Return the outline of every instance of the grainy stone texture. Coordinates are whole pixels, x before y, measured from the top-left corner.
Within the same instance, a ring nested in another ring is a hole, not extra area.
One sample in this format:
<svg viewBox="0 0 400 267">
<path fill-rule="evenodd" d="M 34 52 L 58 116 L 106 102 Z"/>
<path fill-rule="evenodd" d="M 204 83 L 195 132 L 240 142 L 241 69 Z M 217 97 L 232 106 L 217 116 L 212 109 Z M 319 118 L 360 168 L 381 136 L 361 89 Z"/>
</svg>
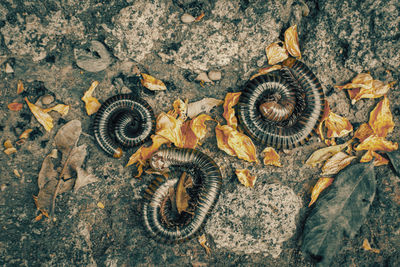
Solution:
<svg viewBox="0 0 400 267">
<path fill-rule="evenodd" d="M 18 152 L 9 156 L 0 152 L 0 226 L 0 265 L 9 266 L 73 266 L 206 266 L 255 266 L 309 266 L 313 263 L 299 252 L 303 225 L 308 213 L 309 190 L 319 178 L 320 169 L 303 165 L 309 154 L 324 145 L 315 137 L 302 147 L 280 153 L 282 168 L 251 164 L 229 156 L 217 148 L 215 133 L 216 122 L 209 122 L 206 138 L 199 149 L 214 158 L 224 175 L 222 195 L 206 227 L 206 234 L 213 252 L 209 256 L 195 239 L 178 245 L 163 245 L 148 238 L 142 230 L 140 212 L 142 193 L 153 177 L 145 173 L 141 180 L 134 178 L 136 167 L 123 168 L 134 149 L 127 151 L 121 160 L 108 158 L 95 143 L 92 134 L 92 117 L 87 116 L 81 97 L 95 79 L 100 82 L 93 95 L 101 102 L 116 94 L 132 92 L 148 101 L 156 114 L 170 110 L 172 102 L 178 97 L 194 102 L 206 97 L 223 99 L 226 93 L 238 91 L 259 68 L 266 66 L 265 45 L 282 39 L 285 29 L 297 22 L 303 60 L 321 81 L 333 111 L 348 118 L 355 128 L 368 120 L 368 114 L 379 100 L 363 99 L 352 106 L 346 92 L 336 90 L 332 86 L 346 83 L 361 71 L 370 71 L 373 77 L 388 82 L 399 80 L 400 22 L 400 4 L 398 0 L 334 1 L 188 0 L 127 0 L 97 1 L 5 0 L 0 5 L 0 144 L 9 139 L 14 143 L 25 129 L 33 129 L 31 136 L 24 144 L 17 146 Z M 399 216 L 399 179 L 390 166 L 376 167 L 377 179 L 377 193 L 366 221 L 355 238 L 344 240 L 343 246 L 331 266 L 399 266 L 398 245 L 400 241 Z M 80 119 L 84 133 L 78 143 L 88 145 L 88 155 L 84 166 L 102 180 L 82 188 L 77 193 L 67 192 L 56 197 L 56 223 L 43 220 L 34 223 L 37 213 L 32 196 L 38 193 L 37 178 L 43 158 L 53 149 L 54 134 L 65 122 L 74 119 Z M 26 104 L 20 112 L 9 111 L 6 106 L 12 102 L 24 103 L 24 95 L 35 103 L 43 94 L 55 97 L 54 103 L 70 104 L 70 112 L 65 118 L 53 112 L 55 127 L 47 133 L 31 114 Z M 82 70 L 76 65 L 73 50 L 94 39 L 105 44 L 112 60 L 105 70 L 93 73 Z M 400 91 L 397 84 L 388 94 L 396 126 L 387 139 L 400 142 Z M 141 87 L 139 78 L 134 74 L 135 66 L 166 83 L 167 91 L 152 92 Z M 243 188 L 234 174 L 236 168 L 248 168 L 258 179 L 254 189 Z M 194 80 L 200 72 L 215 69 L 223 73 L 221 80 L 203 85 Z M 185 12 L 197 18 L 203 11 L 205 15 L 200 21 L 185 25 L 180 19 Z M 223 109 L 220 105 L 209 114 L 224 125 Z M 365 237 L 373 247 L 381 249 L 379 255 L 360 248 Z M 18 79 L 24 83 L 25 94 L 16 95 Z M 7 64 L 14 69 L 13 73 L 4 72 Z M 97 202 L 103 202 L 105 209 L 98 208 Z M 265 149 L 257 144 L 257 152 Z M 277 228 L 268 228 L 268 221 Z M 20 178 L 13 173 L 18 170 Z"/>
</svg>

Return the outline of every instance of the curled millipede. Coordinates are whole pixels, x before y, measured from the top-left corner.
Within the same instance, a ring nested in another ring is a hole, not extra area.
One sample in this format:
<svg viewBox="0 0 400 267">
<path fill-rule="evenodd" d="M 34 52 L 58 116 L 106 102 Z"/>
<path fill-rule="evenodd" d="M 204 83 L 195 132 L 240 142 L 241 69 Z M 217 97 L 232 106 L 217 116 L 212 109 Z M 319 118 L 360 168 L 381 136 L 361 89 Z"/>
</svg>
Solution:
<svg viewBox="0 0 400 267">
<path fill-rule="evenodd" d="M 289 149 L 305 143 L 312 135 L 314 130 L 322 118 L 324 107 L 324 93 L 321 85 L 316 77 L 304 63 L 294 59 L 289 59 L 283 62 L 283 68 L 264 75 L 259 76 L 248 82 L 241 94 L 237 107 L 239 120 L 245 131 L 254 139 L 264 145 L 272 146 L 278 149 Z"/>
<path fill-rule="evenodd" d="M 193 169 L 196 174 L 192 176 L 195 190 L 195 196 L 192 205 L 195 208 L 193 214 L 182 212 L 182 215 L 170 216 L 165 214 L 165 200 L 169 193 L 169 188 L 176 186 L 178 182 L 179 178 L 171 178 L 167 179 L 161 176 L 154 179 L 144 193 L 144 202 L 142 210 L 143 219 L 145 228 L 151 237 L 166 243 L 180 242 L 191 238 L 200 230 L 217 201 L 221 190 L 222 180 L 221 172 L 215 162 L 207 155 L 197 150 L 191 149 L 187 149 L 167 148 L 154 153 L 150 161 L 151 167 L 159 171 L 165 170 L 168 168 L 181 168 Z M 167 216 L 169 221 L 173 218 L 174 222 L 165 222 Z M 163 213 L 161 216 L 161 208 Z"/>
<path fill-rule="evenodd" d="M 155 126 L 155 119 L 152 109 L 147 102 L 128 94 L 121 94 L 109 98 L 100 108 L 96 115 L 94 122 L 94 132 L 95 138 L 100 147 L 109 155 L 118 158 L 122 156 L 122 147 L 134 147 L 146 141 L 154 130 Z"/>
</svg>

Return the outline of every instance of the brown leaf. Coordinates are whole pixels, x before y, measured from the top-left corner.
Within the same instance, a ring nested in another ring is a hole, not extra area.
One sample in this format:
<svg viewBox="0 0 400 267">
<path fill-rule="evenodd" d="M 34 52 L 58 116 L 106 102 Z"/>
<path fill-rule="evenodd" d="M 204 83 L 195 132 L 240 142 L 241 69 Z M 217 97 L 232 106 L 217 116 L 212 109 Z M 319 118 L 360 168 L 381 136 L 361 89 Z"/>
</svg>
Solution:
<svg viewBox="0 0 400 267">
<path fill-rule="evenodd" d="M 193 118 L 199 114 L 202 113 L 208 113 L 215 107 L 222 104 L 224 102 L 223 101 L 218 99 L 212 98 L 203 98 L 202 100 L 191 103 L 188 104 L 187 111 L 187 115 L 189 118 Z"/>
<path fill-rule="evenodd" d="M 4 143 L 5 150 L 4 151 L 5 154 L 9 155 L 17 152 L 16 148 L 13 146 L 10 140 L 6 140 Z"/>
<path fill-rule="evenodd" d="M 98 85 L 99 83 L 98 81 L 94 81 L 89 88 L 84 94 L 84 96 L 80 99 L 85 102 L 85 107 L 88 115 L 91 115 L 97 112 L 101 105 L 98 100 L 94 97 L 92 95 L 95 89 Z"/>
<path fill-rule="evenodd" d="M 40 191 L 49 181 L 56 181 L 58 176 L 57 170 L 56 172 L 52 159 L 52 157 L 49 153 L 49 155 L 47 155 L 43 161 L 41 169 L 38 176 L 38 185 Z"/>
<path fill-rule="evenodd" d="M 250 77 L 250 80 L 252 80 L 257 77 L 268 73 L 276 70 L 282 69 L 282 66 L 280 65 L 274 65 L 272 66 L 271 66 L 264 68 L 258 70 L 258 73 L 257 73 Z"/>
<path fill-rule="evenodd" d="M 273 43 L 266 47 L 266 53 L 268 60 L 268 64 L 270 65 L 274 65 L 278 63 L 283 61 L 288 58 L 288 52 L 283 43 L 283 46 L 280 45 L 280 43 Z"/>
<path fill-rule="evenodd" d="M 72 178 L 76 178 L 75 174 L 77 173 L 77 169 L 81 167 L 83 163 L 87 153 L 87 149 L 86 151 L 87 146 L 88 145 L 84 144 L 78 147 L 75 146 L 70 153 L 69 156 L 66 168 L 64 172 L 64 174 L 62 178 L 65 180 Z"/>
<path fill-rule="evenodd" d="M 165 85 L 162 81 L 155 78 L 150 75 L 142 73 L 141 72 L 142 77 L 141 82 L 143 86 L 150 90 L 154 91 L 158 91 L 165 90 L 167 89 Z"/>
<path fill-rule="evenodd" d="M 70 152 L 76 145 L 78 141 L 80 135 L 82 131 L 81 124 L 82 123 L 78 120 L 72 120 L 60 128 L 56 135 L 54 139 L 55 144 L 58 150 L 60 150 L 64 157 L 68 156 Z"/>
<path fill-rule="evenodd" d="M 173 117 L 181 119 L 183 121 L 185 121 L 187 119 L 187 115 L 188 105 L 186 100 L 185 102 L 178 98 L 178 99 L 174 101 L 173 106 L 174 110 L 170 110 L 167 114 L 172 115 Z"/>
<path fill-rule="evenodd" d="M 30 136 L 28 135 L 34 130 L 32 129 L 26 129 L 19 137 L 19 139 L 26 139 Z"/>
<path fill-rule="evenodd" d="M 75 182 L 74 189 L 75 194 L 80 188 L 86 185 L 91 183 L 98 182 L 99 180 L 95 175 L 91 174 L 79 167 L 75 170 L 77 170 L 77 178 Z"/>
<path fill-rule="evenodd" d="M 43 109 L 41 110 L 46 113 L 47 113 L 51 111 L 56 111 L 62 115 L 63 116 L 67 115 L 69 110 L 69 105 L 62 104 L 58 104 L 54 106 L 49 108 Z"/>
<path fill-rule="evenodd" d="M 15 102 L 8 104 L 8 106 L 7 106 L 9 110 L 14 111 L 20 111 L 23 107 L 23 103 L 20 103 Z"/>
<path fill-rule="evenodd" d="M 19 94 L 23 92 L 24 91 L 24 87 L 22 82 L 23 81 L 19 80 L 17 86 L 17 94 Z"/>
<path fill-rule="evenodd" d="M 360 162 L 368 162 L 375 158 L 375 159 L 373 162 L 374 166 L 380 166 L 385 165 L 389 163 L 389 160 L 385 158 L 381 155 L 371 150 L 368 150 L 362 157 L 360 160 Z"/>
<path fill-rule="evenodd" d="M 321 177 L 314 186 L 311 193 L 311 200 L 308 206 L 309 207 L 316 201 L 321 192 L 331 185 L 334 179 L 333 178 Z"/>
<path fill-rule="evenodd" d="M 364 123 L 362 124 L 361 124 L 354 134 L 354 137 L 358 139 L 359 139 L 360 142 L 362 142 L 367 138 L 372 135 L 373 135 L 374 132 L 368 123 Z"/>
<path fill-rule="evenodd" d="M 187 175 L 186 171 L 185 173 L 184 171 L 183 173 L 179 180 L 177 185 L 175 197 L 177 210 L 180 215 L 182 212 L 183 211 L 187 212 L 187 208 L 189 207 L 189 200 L 190 198 L 184 186 Z"/>
<path fill-rule="evenodd" d="M 276 152 L 274 148 L 270 147 L 267 147 L 261 152 L 265 154 L 264 155 L 263 161 L 264 165 L 273 165 L 278 167 L 282 167 L 282 165 L 280 162 L 280 157 L 278 153 Z"/>
<path fill-rule="evenodd" d="M 375 108 L 371 111 L 370 115 L 369 124 L 376 135 L 380 137 L 386 137 L 388 133 L 389 133 L 393 132 L 394 126 L 393 116 L 392 115 L 390 110 L 389 101 L 387 97 L 385 95 L 384 99 L 379 102 Z"/>
<path fill-rule="evenodd" d="M 300 52 L 298 36 L 297 29 L 297 25 L 293 25 L 286 30 L 284 34 L 285 44 L 285 46 L 287 50 L 292 56 L 298 58 L 296 59 L 301 59 L 301 52 Z"/>
<path fill-rule="evenodd" d="M 156 122 L 156 134 L 161 136 L 173 143 L 177 147 L 183 147 L 183 137 L 182 135 L 181 128 L 183 124 L 183 120 L 179 119 L 180 118 L 177 119 L 173 116 L 163 112 L 157 117 Z"/>
<path fill-rule="evenodd" d="M 332 112 L 330 112 L 328 117 L 325 122 L 325 126 L 328 130 L 327 131 L 327 138 L 342 137 L 348 134 L 353 131 L 353 128 L 351 124 L 348 119 L 340 116 Z"/>
<path fill-rule="evenodd" d="M 207 132 L 207 129 L 205 123 L 205 122 L 213 119 L 210 116 L 205 114 L 201 114 L 195 118 L 190 121 L 185 122 L 181 129 L 183 138 L 184 146 L 182 147 L 187 148 L 195 148 L 199 143 L 205 136 Z"/>
<path fill-rule="evenodd" d="M 244 186 L 249 187 L 254 187 L 256 180 L 256 176 L 251 176 L 249 170 L 245 169 L 238 169 L 236 170 L 235 171 L 236 176 L 237 174 L 238 179 Z"/>
<path fill-rule="evenodd" d="M 238 103 L 241 92 L 236 92 L 238 93 L 227 93 L 225 97 L 224 106 L 223 104 L 224 110 L 223 116 L 226 120 L 228 125 L 235 129 L 237 128 L 237 119 L 235 115 L 235 110 L 233 109 L 233 105 L 234 106 Z"/>
<path fill-rule="evenodd" d="M 340 151 L 327 160 L 323 167 L 322 168 L 322 176 L 329 176 L 337 174 L 339 171 L 343 169 L 350 164 L 353 159 L 357 157 L 355 156 L 350 156 L 345 153 Z"/>
</svg>

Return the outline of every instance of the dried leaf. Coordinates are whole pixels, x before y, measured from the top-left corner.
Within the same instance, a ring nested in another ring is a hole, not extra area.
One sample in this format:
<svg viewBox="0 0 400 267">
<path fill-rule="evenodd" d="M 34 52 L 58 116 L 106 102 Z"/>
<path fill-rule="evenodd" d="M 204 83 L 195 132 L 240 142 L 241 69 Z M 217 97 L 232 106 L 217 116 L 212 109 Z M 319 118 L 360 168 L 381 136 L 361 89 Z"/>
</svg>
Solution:
<svg viewBox="0 0 400 267">
<path fill-rule="evenodd" d="M 223 101 L 218 99 L 212 98 L 203 98 L 202 100 L 188 104 L 187 111 L 187 115 L 189 118 L 193 118 L 199 114 L 205 112 L 203 113 L 208 113 L 215 107 L 222 104 L 224 102 Z"/>
<path fill-rule="evenodd" d="M 270 147 L 266 147 L 262 152 L 262 153 L 266 153 L 264 155 L 263 161 L 264 165 L 273 165 L 278 167 L 282 167 L 281 163 L 280 162 L 280 157 L 278 153 L 276 152 L 274 148 Z"/>
<path fill-rule="evenodd" d="M 76 178 L 77 177 L 73 175 L 78 171 L 76 170 L 82 166 L 87 153 L 87 149 L 86 151 L 87 146 L 88 145 L 84 144 L 78 147 L 75 146 L 70 153 L 69 156 L 68 162 L 66 163 L 67 165 L 62 178 L 65 180 L 72 178 Z"/>
<path fill-rule="evenodd" d="M 179 119 L 180 118 L 177 119 L 173 116 L 163 112 L 157 117 L 156 122 L 156 134 L 161 136 L 173 143 L 177 147 L 183 147 L 183 138 L 181 130 L 181 128 L 183 124 L 183 120 Z"/>
<path fill-rule="evenodd" d="M 180 215 L 182 212 L 183 211 L 187 211 L 187 209 L 189 206 L 189 200 L 190 198 L 186 190 L 185 186 L 184 186 L 187 175 L 187 174 L 188 173 L 184 172 L 183 173 L 179 180 L 177 185 L 175 197 L 176 205 L 177 210 Z"/>
<path fill-rule="evenodd" d="M 327 138 L 342 137 L 353 131 L 353 128 L 351 124 L 348 119 L 340 116 L 332 112 L 330 112 L 325 122 L 325 126 L 327 129 Z"/>
<path fill-rule="evenodd" d="M 283 61 L 288 58 L 288 52 L 284 46 L 284 43 L 282 47 L 279 43 L 273 43 L 266 47 L 266 53 L 268 60 L 268 64 L 270 65 L 274 65 L 278 63 Z"/>
<path fill-rule="evenodd" d="M 38 121 L 45 129 L 45 130 L 49 132 L 53 127 L 53 120 L 51 116 L 45 112 L 39 107 L 29 102 L 29 101 L 25 96 L 25 101 L 27 102 L 28 106 L 35 117 Z"/>
<path fill-rule="evenodd" d="M 228 154 L 250 162 L 254 162 L 258 163 L 256 155 L 256 149 L 251 139 L 247 136 L 239 132 L 228 125 L 224 125 L 222 126 L 218 124 L 215 129 L 216 133 L 217 140 L 217 144 L 220 149 L 224 151 Z"/>
<path fill-rule="evenodd" d="M 10 140 L 6 140 L 4 143 L 5 150 L 4 151 L 5 154 L 9 155 L 17 152 L 16 148 L 13 146 Z"/>
<path fill-rule="evenodd" d="M 370 162 L 374 157 L 375 159 L 373 162 L 374 166 L 380 166 L 388 164 L 389 160 L 385 158 L 379 154 L 371 150 L 368 150 L 362 157 L 360 160 L 360 162 Z"/>
<path fill-rule="evenodd" d="M 352 140 L 340 145 L 329 146 L 315 151 L 308 159 L 305 163 L 314 167 L 318 164 L 328 159 L 340 151 L 347 147 L 351 145 L 352 141 Z"/>
<path fill-rule="evenodd" d="M 23 82 L 20 80 L 19 79 L 17 86 L 17 94 L 18 94 L 22 93 L 25 89 L 24 90 Z"/>
<path fill-rule="evenodd" d="M 300 51 L 299 44 L 297 29 L 297 25 L 293 25 L 285 31 L 284 36 L 285 42 L 285 46 L 287 50 L 292 56 L 298 58 L 296 59 L 301 59 L 301 55 Z"/>
<path fill-rule="evenodd" d="M 239 169 L 235 170 L 235 172 L 236 176 L 237 174 L 238 179 L 244 186 L 249 187 L 254 187 L 254 185 L 256 181 L 256 176 L 251 176 L 249 170 L 245 169 Z"/>
<path fill-rule="evenodd" d="M 55 144 L 58 150 L 60 150 L 63 155 L 63 158 L 68 156 L 74 147 L 75 147 L 81 133 L 82 132 L 81 123 L 79 120 L 72 120 L 60 128 L 57 133 L 54 139 Z"/>
<path fill-rule="evenodd" d="M 142 73 L 141 72 L 142 77 L 141 82 L 143 86 L 150 90 L 154 91 L 158 91 L 165 90 L 167 89 L 165 85 L 162 81 L 155 78 L 150 75 Z"/>
<path fill-rule="evenodd" d="M 372 135 L 367 138 L 354 149 L 357 151 L 365 150 L 380 151 L 386 151 L 388 152 L 393 151 L 398 149 L 398 144 L 387 140 L 386 141 L 384 137 L 379 137 L 375 135 Z"/>
<path fill-rule="evenodd" d="M 102 202 L 98 202 L 97 205 L 100 209 L 104 209 L 105 207 L 103 203 Z"/>
<path fill-rule="evenodd" d="M 259 69 L 258 73 L 257 73 L 250 77 L 250 80 L 252 80 L 257 77 L 268 73 L 276 70 L 282 69 L 282 66 L 280 65 L 272 65 L 274 66 L 270 66 L 265 68 Z"/>
<path fill-rule="evenodd" d="M 342 171 L 335 179 L 327 193 L 321 196 L 314 206 L 311 213 L 306 221 L 303 232 L 302 252 L 318 260 L 319 266 L 330 266 L 331 260 L 340 249 L 345 235 L 352 239 L 358 233 L 359 229 L 367 215 L 371 204 L 375 196 L 376 186 L 374 168 L 372 164 L 359 163 L 351 166 Z"/>
<path fill-rule="evenodd" d="M 86 185 L 91 183 L 98 182 L 99 180 L 95 175 L 91 174 L 79 167 L 76 169 L 77 173 L 77 178 L 75 182 L 74 188 L 74 192 L 76 192 L 82 187 Z"/>
<path fill-rule="evenodd" d="M 326 162 L 322 168 L 322 176 L 329 176 L 337 174 L 339 171 L 343 169 L 350 164 L 353 159 L 357 157 L 355 156 L 350 156 L 345 153 L 340 151 L 334 155 L 329 159 Z"/>
<path fill-rule="evenodd" d="M 327 100 L 325 100 L 324 103 L 324 110 L 323 115 L 319 124 L 316 130 L 317 133 L 320 137 L 323 142 L 325 138 L 324 139 L 323 128 L 323 124 L 328 117 L 330 112 L 330 109 L 329 104 Z"/>
<path fill-rule="evenodd" d="M 364 123 L 359 126 L 359 128 L 355 131 L 354 136 L 354 137 L 359 139 L 360 142 L 362 142 L 367 138 L 372 135 L 373 135 L 374 132 L 368 123 Z"/>
<path fill-rule="evenodd" d="M 362 248 L 367 251 L 370 251 L 376 253 L 380 253 L 380 250 L 379 249 L 371 248 L 370 244 L 368 240 L 368 239 L 365 238 L 363 241 L 363 243 Z"/>
<path fill-rule="evenodd" d="M 187 114 L 188 106 L 187 101 L 183 102 L 182 100 L 178 98 L 178 99 L 174 101 L 173 106 L 174 110 L 170 110 L 168 113 L 168 114 L 173 116 L 173 117 L 177 118 L 177 117 L 183 121 L 185 121 L 187 118 Z"/>
<path fill-rule="evenodd" d="M 207 240 L 205 234 L 201 234 L 203 235 L 199 236 L 198 240 L 201 246 L 205 249 L 207 254 L 209 255 L 211 254 L 211 250 L 209 246 L 207 244 Z M 206 265 L 207 267 L 207 264 Z"/>
<path fill-rule="evenodd" d="M 13 146 L 11 140 L 7 139 L 4 143 L 4 147 L 7 149 L 8 148 L 12 148 Z"/>
<path fill-rule="evenodd" d="M 56 111 L 58 112 L 63 116 L 67 115 L 69 110 L 69 105 L 62 104 L 58 104 L 54 106 L 49 108 L 43 109 L 41 110 L 46 113 L 47 113 L 51 111 Z"/>
<path fill-rule="evenodd" d="M 224 110 L 223 116 L 226 120 L 228 125 L 235 129 L 237 128 L 237 119 L 235 115 L 235 110 L 233 109 L 233 105 L 234 106 L 238 103 L 241 92 L 236 92 L 238 93 L 227 93 L 225 97 L 224 106 L 223 104 Z"/>
<path fill-rule="evenodd" d="M 84 94 L 84 96 L 80 99 L 85 102 L 85 107 L 88 115 L 91 115 L 97 112 L 101 105 L 98 100 L 94 97 L 92 95 L 95 89 L 98 85 L 99 83 L 98 81 L 94 81 L 89 88 Z"/>
<path fill-rule="evenodd" d="M 314 186 L 311 193 L 311 200 L 308 206 L 309 207 L 316 201 L 321 192 L 331 185 L 334 179 L 333 178 L 321 177 Z"/>
<path fill-rule="evenodd" d="M 195 148 L 199 143 L 205 136 L 207 132 L 207 129 L 205 123 L 205 122 L 213 119 L 210 116 L 205 114 L 202 114 L 195 118 L 190 121 L 185 122 L 181 129 L 183 138 L 184 148 Z"/>
<path fill-rule="evenodd" d="M 26 129 L 19 137 L 19 139 L 26 139 L 30 136 L 28 135 L 34 130 L 32 129 Z"/>
<path fill-rule="evenodd" d="M 20 111 L 23 107 L 23 103 L 20 103 L 15 102 L 8 104 L 8 106 L 7 106 L 9 110 L 14 111 Z"/>
<path fill-rule="evenodd" d="M 51 154 L 47 155 L 43 161 L 41 169 L 38 176 L 38 187 L 40 191 L 48 182 L 53 180 L 56 181 L 57 179 L 58 174 L 56 170 L 55 171 L 54 163 L 53 165 Z"/>
<path fill-rule="evenodd" d="M 384 99 L 379 102 L 375 108 L 371 111 L 370 115 L 369 124 L 376 135 L 380 137 L 386 137 L 388 133 L 389 133 L 393 132 L 394 126 L 393 118 L 390 110 L 388 98 L 385 95 Z"/>
</svg>

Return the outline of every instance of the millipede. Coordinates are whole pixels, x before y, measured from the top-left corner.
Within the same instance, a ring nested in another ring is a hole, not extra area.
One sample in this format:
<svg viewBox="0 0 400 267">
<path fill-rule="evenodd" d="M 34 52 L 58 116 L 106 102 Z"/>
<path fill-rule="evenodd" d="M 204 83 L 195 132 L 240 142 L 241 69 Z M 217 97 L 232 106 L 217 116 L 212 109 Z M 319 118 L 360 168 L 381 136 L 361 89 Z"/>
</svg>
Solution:
<svg viewBox="0 0 400 267">
<path fill-rule="evenodd" d="M 177 169 L 179 173 L 183 168 L 192 172 L 193 188 L 190 201 L 193 208 L 193 213 L 183 212 L 174 216 L 165 213 L 171 212 L 170 210 L 166 210 L 166 206 L 172 206 L 166 204 L 170 188 L 175 188 L 180 178 L 172 177 L 167 179 L 162 176 L 157 176 L 144 192 L 144 202 L 142 208 L 142 214 L 144 227 L 150 236 L 157 240 L 167 243 L 178 243 L 189 239 L 195 236 L 203 226 L 208 216 L 213 209 L 219 197 L 222 184 L 222 177 L 218 166 L 209 156 L 197 150 L 192 149 L 166 148 L 158 151 L 153 154 L 150 160 L 150 166 L 155 170 L 159 171 L 170 170 L 172 175 L 177 173 L 171 171 Z M 168 222 L 166 222 L 166 217 L 168 217 Z"/>
<path fill-rule="evenodd" d="M 123 152 L 122 148 L 127 148 L 136 146 L 143 143 L 149 138 L 155 127 L 155 119 L 153 111 L 149 104 L 144 100 L 129 94 L 119 94 L 106 100 L 97 113 L 94 122 L 94 136 L 99 146 L 109 155 L 118 158 L 122 156 Z"/>
<path fill-rule="evenodd" d="M 298 60 L 291 58 L 283 62 L 282 69 L 274 71 L 264 75 L 259 76 L 248 82 L 242 91 L 237 107 L 239 121 L 243 128 L 250 136 L 261 144 L 270 146 L 280 149 L 290 149 L 303 144 L 309 140 L 322 117 L 324 108 L 324 93 L 321 85 L 317 78 L 305 64 Z"/>
</svg>

